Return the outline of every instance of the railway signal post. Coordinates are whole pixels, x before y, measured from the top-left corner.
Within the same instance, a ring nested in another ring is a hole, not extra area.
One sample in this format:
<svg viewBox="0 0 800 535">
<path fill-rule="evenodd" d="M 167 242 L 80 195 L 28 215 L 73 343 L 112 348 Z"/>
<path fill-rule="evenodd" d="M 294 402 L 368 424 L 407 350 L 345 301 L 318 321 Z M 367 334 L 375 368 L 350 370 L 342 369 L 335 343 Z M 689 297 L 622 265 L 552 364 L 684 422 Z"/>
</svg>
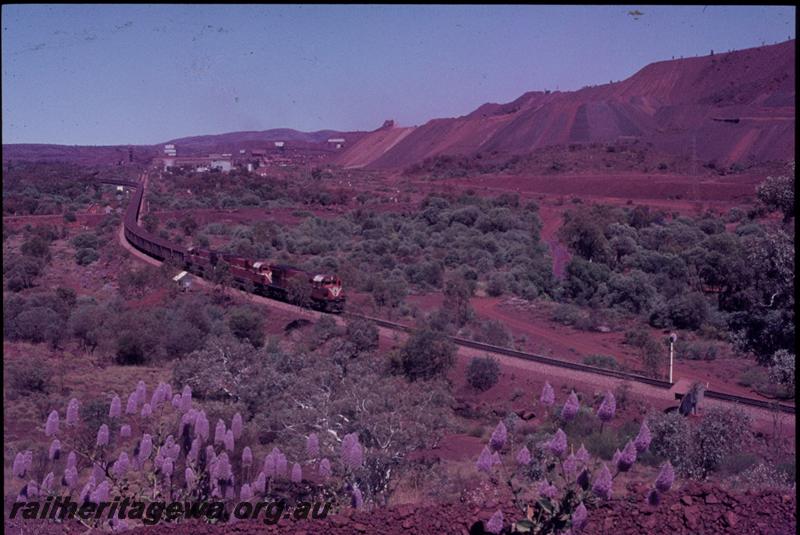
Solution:
<svg viewBox="0 0 800 535">
<path fill-rule="evenodd" d="M 673 364 L 674 348 L 674 344 L 677 340 L 677 336 L 674 332 L 669 335 L 669 383 L 673 385 Z"/>
</svg>

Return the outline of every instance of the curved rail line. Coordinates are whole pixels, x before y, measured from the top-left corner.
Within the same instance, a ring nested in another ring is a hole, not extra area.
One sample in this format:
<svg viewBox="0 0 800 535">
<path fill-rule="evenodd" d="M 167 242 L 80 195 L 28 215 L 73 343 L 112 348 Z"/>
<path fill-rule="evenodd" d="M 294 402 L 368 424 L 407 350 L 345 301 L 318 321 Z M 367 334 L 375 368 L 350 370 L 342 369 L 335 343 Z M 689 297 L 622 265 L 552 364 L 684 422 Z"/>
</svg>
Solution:
<svg viewBox="0 0 800 535">
<path fill-rule="evenodd" d="M 127 187 L 135 190 L 124 216 L 124 235 L 131 245 L 140 251 L 159 260 L 182 258 L 188 249 L 173 244 L 162 238 L 146 231 L 138 223 L 144 192 L 143 182 L 146 179 L 144 174 L 143 181 L 139 182 L 120 180 L 103 180 L 103 183 Z M 674 386 L 670 382 L 631 373 L 597 367 L 571 362 L 451 336 L 450 339 L 457 345 L 503 355 L 515 358 L 578 371 L 641 383 L 667 390 Z M 709 398 L 770 410 L 778 410 L 785 413 L 795 414 L 795 406 L 754 399 L 715 391 L 707 390 L 704 395 Z M 396 331 L 410 333 L 413 329 L 405 325 L 378 318 L 352 313 L 344 313 L 343 316 L 368 320 L 379 326 Z"/>
</svg>

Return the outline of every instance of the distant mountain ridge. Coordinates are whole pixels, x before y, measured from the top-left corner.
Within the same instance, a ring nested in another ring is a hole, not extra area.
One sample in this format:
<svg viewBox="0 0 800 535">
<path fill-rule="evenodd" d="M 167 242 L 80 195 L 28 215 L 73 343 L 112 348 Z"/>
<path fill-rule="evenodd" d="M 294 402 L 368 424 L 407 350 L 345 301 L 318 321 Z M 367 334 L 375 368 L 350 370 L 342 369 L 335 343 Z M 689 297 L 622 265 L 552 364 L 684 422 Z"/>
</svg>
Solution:
<svg viewBox="0 0 800 535">
<path fill-rule="evenodd" d="M 401 168 L 438 155 L 468 155 L 480 152 L 525 153 L 548 146 L 578 143 L 611 142 L 622 139 L 642 141 L 663 152 L 687 155 L 694 152 L 699 159 L 721 163 L 748 162 L 789 159 L 794 155 L 795 99 L 795 39 L 780 44 L 706 56 L 657 62 L 646 66 L 626 80 L 567 92 L 529 92 L 506 104 L 488 103 L 461 117 L 434 119 L 421 126 L 390 130 L 380 129 L 365 136 L 336 158 L 338 162 L 350 167 Z"/>
<path fill-rule="evenodd" d="M 238 153 L 240 149 L 253 150 L 272 148 L 275 141 L 286 141 L 288 147 L 309 150 L 322 150 L 329 149 L 327 140 L 333 138 L 345 138 L 345 144 L 354 143 L 366 134 L 366 132 L 342 132 L 334 130 L 324 130 L 313 132 L 304 132 L 291 129 L 282 128 L 259 131 L 248 131 L 194 136 L 178 138 L 153 145 L 122 145 L 94 146 L 43 144 L 3 144 L 3 161 L 13 160 L 24 161 L 61 161 L 84 164 L 115 163 L 128 158 L 128 148 L 133 149 L 134 158 L 137 162 L 148 160 L 161 155 L 163 144 L 175 144 L 179 155 L 189 155 L 193 156 L 214 153 Z"/>
</svg>

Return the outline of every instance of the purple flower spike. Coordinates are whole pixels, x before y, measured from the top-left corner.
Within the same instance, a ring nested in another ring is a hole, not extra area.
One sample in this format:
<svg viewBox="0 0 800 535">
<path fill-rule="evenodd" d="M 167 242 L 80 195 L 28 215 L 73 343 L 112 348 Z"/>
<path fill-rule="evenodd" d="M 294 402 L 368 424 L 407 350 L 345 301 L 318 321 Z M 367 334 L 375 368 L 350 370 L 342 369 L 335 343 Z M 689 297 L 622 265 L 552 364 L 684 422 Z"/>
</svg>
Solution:
<svg viewBox="0 0 800 535">
<path fill-rule="evenodd" d="M 200 411 L 196 417 L 194 429 L 197 436 L 204 442 L 209 438 L 210 434 L 210 424 L 206 416 L 204 411 Z"/>
<path fill-rule="evenodd" d="M 83 502 L 88 501 L 91 497 L 91 493 L 95 486 L 96 481 L 94 477 L 92 475 L 82 489 L 80 493 L 80 501 Z"/>
<path fill-rule="evenodd" d="M 485 530 L 489 533 L 495 534 L 499 534 L 503 530 L 504 524 L 504 519 L 502 511 L 497 510 L 488 521 L 485 526 Z"/>
<path fill-rule="evenodd" d="M 594 483 L 592 487 L 592 492 L 600 498 L 610 499 L 612 488 L 612 476 L 605 462 L 597 475 L 596 475 Z"/>
<path fill-rule="evenodd" d="M 287 473 L 288 461 L 286 457 L 282 452 L 278 451 L 275 458 L 275 475 L 282 478 L 286 477 Z"/>
<path fill-rule="evenodd" d="M 555 456 L 562 459 L 566 452 L 567 448 L 567 438 L 565 433 L 559 428 L 556 432 L 554 436 L 548 444 L 549 451 Z"/>
<path fill-rule="evenodd" d="M 127 453 L 121 452 L 117 460 L 112 467 L 112 471 L 117 478 L 121 478 L 126 475 L 130 465 L 129 460 Z"/>
<path fill-rule="evenodd" d="M 27 495 L 31 498 L 35 498 L 39 496 L 39 486 L 37 482 L 33 480 L 30 480 L 27 485 Z"/>
<path fill-rule="evenodd" d="M 140 415 L 143 418 L 147 418 L 151 416 L 152 414 L 152 407 L 149 403 L 145 403 L 142 407 Z"/>
<path fill-rule="evenodd" d="M 652 439 L 650 431 L 645 419 L 645 421 L 643 421 L 638 434 L 634 442 L 637 453 L 643 453 L 648 449 Z"/>
<path fill-rule="evenodd" d="M 493 467 L 495 465 L 501 465 L 502 461 L 498 452 L 494 452 L 491 457 Z"/>
<path fill-rule="evenodd" d="M 243 429 L 243 420 L 241 414 L 238 412 L 233 415 L 231 426 L 231 430 L 233 434 L 233 438 L 237 440 L 241 437 Z"/>
<path fill-rule="evenodd" d="M 132 436 L 131 426 L 127 424 L 120 426 L 120 437 L 123 438 L 128 438 Z"/>
<path fill-rule="evenodd" d="M 656 480 L 655 486 L 658 491 L 663 492 L 668 492 L 673 484 L 675 478 L 675 474 L 671 464 L 668 460 L 663 466 Z"/>
<path fill-rule="evenodd" d="M 191 489 L 193 487 L 196 480 L 196 476 L 194 472 L 191 467 L 186 467 L 184 474 L 185 479 L 187 488 Z"/>
<path fill-rule="evenodd" d="M 163 460 L 162 464 L 161 469 L 165 476 L 165 477 L 169 477 L 173 474 L 174 465 L 172 459 L 167 457 Z"/>
<path fill-rule="evenodd" d="M 546 382 L 543 387 L 540 398 L 540 402 L 544 405 L 549 407 L 553 405 L 555 401 L 555 397 L 553 389 L 549 383 L 550 382 Z"/>
<path fill-rule="evenodd" d="M 562 409 L 561 414 L 561 418 L 566 421 L 571 421 L 575 418 L 579 411 L 580 405 L 576 394 L 573 390 L 569 396 Z"/>
<path fill-rule="evenodd" d="M 482 451 L 476 463 L 476 467 L 480 472 L 490 473 L 493 464 L 492 459 L 492 453 L 486 445 Z"/>
<path fill-rule="evenodd" d="M 319 439 L 317 433 L 312 433 L 307 437 L 306 442 L 306 452 L 309 458 L 315 458 L 319 456 L 320 451 L 319 446 Z"/>
<path fill-rule="evenodd" d="M 107 446 L 109 442 L 109 429 L 106 424 L 102 424 L 99 429 L 97 434 L 96 441 L 96 446 L 100 447 Z"/>
<path fill-rule="evenodd" d="M 577 452 L 575 456 L 577 461 L 582 465 L 586 465 L 590 459 L 590 455 L 582 443 L 581 446 Z"/>
<path fill-rule="evenodd" d="M 146 384 L 141 379 L 137 384 L 136 391 L 135 389 L 136 394 L 137 404 L 142 404 L 146 402 L 146 395 L 147 389 Z"/>
<path fill-rule="evenodd" d="M 21 479 L 24 479 L 27 470 L 26 465 L 25 454 L 22 452 L 18 452 L 15 457 L 12 470 L 13 475 Z"/>
<path fill-rule="evenodd" d="M 151 398 L 150 405 L 154 408 L 158 408 L 165 398 L 164 397 L 165 392 L 164 389 L 164 383 L 160 382 L 154 390 Z"/>
<path fill-rule="evenodd" d="M 578 462 L 574 454 L 570 454 L 564 462 L 563 464 L 563 468 L 566 475 L 569 479 L 573 479 L 576 476 L 578 468 Z"/>
<path fill-rule="evenodd" d="M 275 477 L 276 471 L 276 457 L 274 453 L 270 451 L 265 457 L 262 469 L 266 476 L 266 477 L 271 478 Z"/>
<path fill-rule="evenodd" d="M 110 485 L 109 481 L 104 479 L 94 490 L 91 495 L 90 501 L 96 503 L 105 502 L 109 501 Z"/>
<path fill-rule="evenodd" d="M 291 481 L 297 484 L 302 482 L 302 468 L 298 463 L 294 463 L 291 473 Z"/>
<path fill-rule="evenodd" d="M 253 461 L 253 457 L 251 449 L 248 445 L 242 450 L 242 467 L 250 467 Z"/>
<path fill-rule="evenodd" d="M 603 422 L 607 422 L 613 419 L 615 414 L 616 408 L 616 403 L 614 395 L 610 391 L 605 393 L 606 394 L 597 412 L 598 418 Z"/>
<path fill-rule="evenodd" d="M 76 468 L 67 466 L 65 469 L 62 483 L 69 489 L 73 489 L 77 486 L 78 478 L 78 473 Z"/>
<path fill-rule="evenodd" d="M 58 439 L 54 439 L 51 444 L 49 449 L 48 456 L 49 460 L 56 460 L 60 457 L 61 445 L 60 441 Z"/>
<path fill-rule="evenodd" d="M 153 447 L 152 439 L 151 435 L 145 433 L 142 437 L 139 448 L 138 460 L 141 465 L 149 458 L 152 453 Z"/>
<path fill-rule="evenodd" d="M 214 441 L 214 445 L 220 444 L 224 444 L 224 442 L 226 431 L 225 423 L 219 418 L 215 428 Z"/>
<path fill-rule="evenodd" d="M 109 418 L 116 418 L 120 417 L 121 413 L 121 401 L 119 396 L 115 395 L 111 401 L 109 412 Z"/>
<path fill-rule="evenodd" d="M 240 500 L 243 501 L 247 501 L 251 499 L 253 495 L 251 488 L 249 484 L 245 483 L 246 484 L 243 484 L 240 490 Z"/>
<path fill-rule="evenodd" d="M 573 532 L 580 531 L 586 524 L 588 516 L 587 510 L 583 503 L 580 503 L 573 513 L 571 519 L 572 526 Z"/>
<path fill-rule="evenodd" d="M 351 433 L 343 437 L 341 448 L 341 455 L 343 463 L 348 467 L 352 469 L 360 468 L 363 463 L 364 458 L 363 449 L 359 441 L 356 433 Z"/>
<path fill-rule="evenodd" d="M 129 396 L 127 401 L 126 410 L 126 414 L 136 414 L 138 411 L 138 398 L 137 391 L 133 391 Z"/>
<path fill-rule="evenodd" d="M 518 464 L 525 466 L 529 465 L 531 461 L 531 457 L 530 452 L 526 446 L 523 446 L 519 451 L 516 456 L 516 460 Z"/>
<path fill-rule="evenodd" d="M 611 463 L 614 467 L 618 466 L 620 457 L 621 457 L 621 453 L 619 449 L 616 449 L 612 457 Z"/>
<path fill-rule="evenodd" d="M 537 486 L 537 490 L 541 496 L 546 497 L 552 499 L 557 495 L 558 491 L 557 487 L 549 483 L 546 479 L 539 482 Z"/>
<path fill-rule="evenodd" d="M 629 441 L 621 453 L 617 463 L 617 469 L 621 472 L 625 472 L 629 470 L 635 463 L 637 458 L 636 449 L 633 442 Z"/>
<path fill-rule="evenodd" d="M 260 493 L 264 493 L 266 488 L 266 477 L 264 472 L 259 472 L 258 476 L 253 484 L 253 488 L 256 492 Z"/>
<path fill-rule="evenodd" d="M 41 483 L 40 488 L 43 494 L 46 495 L 51 491 L 53 486 L 53 482 L 55 477 L 53 472 L 49 472 L 45 477 Z"/>
<path fill-rule="evenodd" d="M 352 494 L 352 505 L 355 509 L 359 509 L 359 510 L 363 508 L 363 496 L 360 490 L 357 486 L 354 486 Z"/>
<path fill-rule="evenodd" d="M 507 429 L 504 423 L 500 421 L 493 432 L 490 439 L 490 445 L 493 450 L 498 451 L 502 449 L 506 442 L 507 438 Z"/>
<path fill-rule="evenodd" d="M 66 421 L 67 425 L 72 426 L 77 425 L 79 418 L 79 403 L 77 399 L 73 398 L 69 401 L 66 412 Z"/>
<path fill-rule="evenodd" d="M 183 412 L 187 412 L 191 408 L 192 402 L 192 391 L 191 386 L 187 385 L 182 389 L 181 396 L 181 406 L 180 410 Z"/>
<path fill-rule="evenodd" d="M 319 475 L 323 480 L 327 480 L 331 476 L 332 472 L 330 462 L 327 458 L 323 458 L 320 462 L 319 467 Z"/>
<path fill-rule="evenodd" d="M 225 434 L 223 442 L 226 450 L 232 452 L 233 452 L 235 448 L 234 435 L 232 429 L 228 429 Z"/>
<path fill-rule="evenodd" d="M 46 422 L 45 427 L 45 432 L 46 436 L 50 437 L 56 435 L 59 429 L 59 416 L 57 411 L 53 410 L 49 415 Z"/>
</svg>

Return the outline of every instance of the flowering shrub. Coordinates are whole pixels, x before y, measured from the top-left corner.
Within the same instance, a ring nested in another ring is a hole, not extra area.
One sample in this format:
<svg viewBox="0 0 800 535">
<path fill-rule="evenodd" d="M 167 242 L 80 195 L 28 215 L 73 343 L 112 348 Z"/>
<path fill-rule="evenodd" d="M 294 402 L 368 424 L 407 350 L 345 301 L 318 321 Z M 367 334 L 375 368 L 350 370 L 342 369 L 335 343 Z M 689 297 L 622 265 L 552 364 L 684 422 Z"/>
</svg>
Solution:
<svg viewBox="0 0 800 535">
<path fill-rule="evenodd" d="M 272 499 L 277 495 L 291 501 L 301 498 L 328 501 L 337 495 L 359 508 L 364 507 L 364 497 L 357 483 L 365 463 L 365 450 L 355 432 L 343 436 L 338 454 L 342 462 L 335 467 L 325 455 L 316 433 L 306 437 L 306 457 L 291 460 L 276 446 L 258 463 L 251 448 L 245 444 L 248 436 L 241 413 L 234 414 L 229 423 L 219 418 L 212 436 L 207 414 L 193 403 L 191 388 L 185 387 L 173 396 L 170 384 L 160 383 L 148 398 L 146 385 L 141 381 L 128 397 L 123 415 L 121 397 L 114 395 L 97 430 L 77 398 L 69 400 L 63 421 L 57 409 L 50 412 L 43 427 L 44 434 L 53 440 L 44 452 L 19 451 L 14 458 L 12 472 L 15 479 L 23 482 L 17 500 L 53 495 L 68 496 L 75 501 L 108 501 L 117 495 L 145 503 L 152 501 L 207 500 L 224 501 L 227 508 L 233 500 L 249 501 L 268 496 Z M 93 520 L 96 528 L 106 520 Z M 112 520 L 118 529 L 122 521 Z M 342 477 L 332 480 L 335 471 Z"/>
<path fill-rule="evenodd" d="M 567 435 L 560 427 L 547 439 L 536 444 L 534 453 L 526 446 L 507 453 L 513 456 L 513 461 L 503 462 L 499 453 L 509 437 L 506 427 L 500 422 L 476 461 L 476 469 L 496 483 L 505 480 L 514 493 L 516 505 L 525 512 L 525 518 L 510 524 L 511 533 L 554 534 L 580 534 L 589 520 L 589 510 L 599 501 L 612 498 L 614 480 L 619 474 L 631 470 L 639 455 L 648 451 L 651 441 L 651 432 L 647 422 L 643 421 L 636 437 L 625 444 L 621 451 L 617 450 L 611 465 L 592 458 L 582 443 L 576 452 L 568 443 Z M 671 488 L 675 475 L 670 464 L 666 462 L 647 498 L 652 503 L 657 504 L 662 494 Z M 617 409 L 613 393 L 607 392 L 595 415 L 602 424 L 613 420 Z M 577 395 L 572 391 L 556 421 L 572 420 L 580 409 Z M 485 522 L 485 530 L 490 533 L 500 533 L 504 528 L 502 512 L 498 511 Z M 556 402 L 552 388 L 546 383 L 539 401 L 548 407 Z M 533 471 L 533 464 L 541 464 L 541 472 Z M 530 474 L 536 474 L 531 485 Z"/>
<path fill-rule="evenodd" d="M 704 412 L 702 420 L 694 426 L 685 418 L 676 413 L 666 414 L 657 414 L 650 417 L 650 427 L 646 434 L 652 433 L 652 444 L 651 451 L 658 457 L 669 460 L 682 474 L 699 479 L 705 478 L 712 472 L 717 470 L 726 456 L 745 447 L 751 437 L 750 433 L 751 421 L 749 415 L 743 411 L 731 408 L 721 408 L 713 407 Z"/>
<path fill-rule="evenodd" d="M 758 463 L 730 479 L 730 485 L 737 490 L 748 489 L 758 490 L 769 489 L 792 490 L 792 485 L 786 473 L 762 462 Z"/>
</svg>

